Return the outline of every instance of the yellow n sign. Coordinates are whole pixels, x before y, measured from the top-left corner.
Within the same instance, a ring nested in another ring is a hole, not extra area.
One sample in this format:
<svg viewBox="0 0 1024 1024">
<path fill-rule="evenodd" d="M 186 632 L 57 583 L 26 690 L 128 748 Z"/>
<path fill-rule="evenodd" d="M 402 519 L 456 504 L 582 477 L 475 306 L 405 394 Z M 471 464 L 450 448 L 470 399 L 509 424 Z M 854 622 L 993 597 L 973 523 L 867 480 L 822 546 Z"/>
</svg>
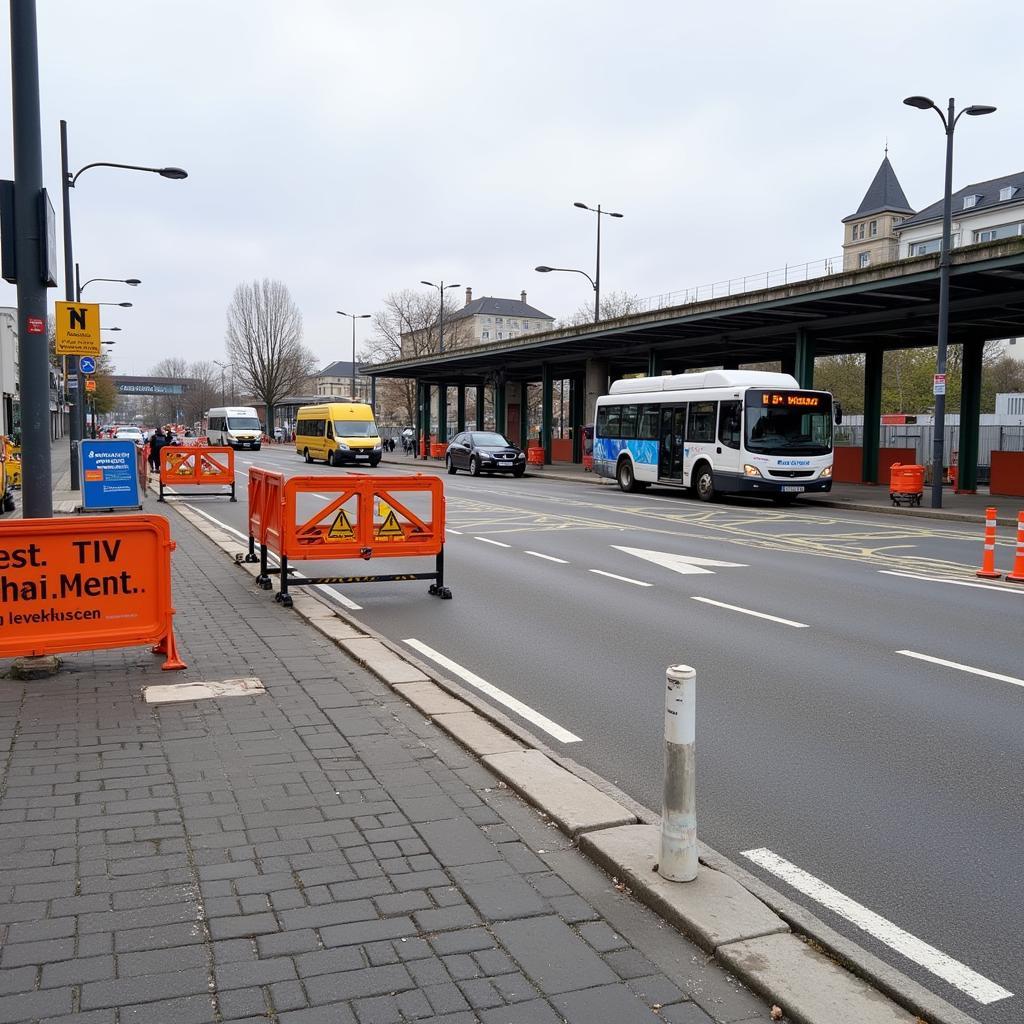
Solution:
<svg viewBox="0 0 1024 1024">
<path fill-rule="evenodd" d="M 100 321 L 99 304 L 89 303 L 57 302 L 55 306 L 56 344 L 56 355 L 60 356 L 89 355 L 100 356 Z"/>
</svg>

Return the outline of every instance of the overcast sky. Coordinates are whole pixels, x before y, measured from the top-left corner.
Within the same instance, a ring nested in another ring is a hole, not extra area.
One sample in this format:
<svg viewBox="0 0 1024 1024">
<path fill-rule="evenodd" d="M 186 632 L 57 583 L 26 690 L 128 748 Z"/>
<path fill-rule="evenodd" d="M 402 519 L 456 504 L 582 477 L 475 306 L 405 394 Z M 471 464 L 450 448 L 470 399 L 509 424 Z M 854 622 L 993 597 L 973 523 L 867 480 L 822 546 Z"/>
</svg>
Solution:
<svg viewBox="0 0 1024 1024">
<path fill-rule="evenodd" d="M 595 216 L 572 207 L 576 200 L 622 212 L 625 219 L 603 222 L 601 288 L 648 296 L 840 254 L 842 218 L 856 209 L 889 143 L 889 156 L 912 205 L 919 209 L 941 197 L 944 138 L 937 116 L 901 105 L 909 93 L 998 105 L 998 113 L 958 126 L 954 187 L 1020 170 L 1024 162 L 1024 101 L 1020 83 L 1019 4 L 996 0 L 981 6 L 937 0 L 691 3 L 518 0 L 514 3 L 393 0 L 38 0 L 44 173 L 60 215 L 59 119 L 68 120 L 71 167 L 100 160 L 187 168 L 186 182 L 105 168 L 87 171 L 72 193 L 74 249 L 85 277 L 141 277 L 142 286 L 91 284 L 83 300 L 135 302 L 131 310 L 104 309 L 104 323 L 123 327 L 113 352 L 120 373 L 144 373 L 164 355 L 223 359 L 226 308 L 237 283 L 267 276 L 284 282 L 303 313 L 306 343 L 322 362 L 350 358 L 350 325 L 334 311 L 376 312 L 388 292 L 443 278 L 486 296 L 519 297 L 557 318 L 593 301 L 589 284 L 576 274 L 535 274 L 541 263 L 594 271 Z M 0 177 L 13 177 L 10 127 L 2 138 Z M 15 288 L 0 283 L 0 304 L 15 305 Z M 9 76 L 2 79 L 3 110 L 10 111 Z M 9 48 L 7 12 L 0 27 Z"/>
</svg>

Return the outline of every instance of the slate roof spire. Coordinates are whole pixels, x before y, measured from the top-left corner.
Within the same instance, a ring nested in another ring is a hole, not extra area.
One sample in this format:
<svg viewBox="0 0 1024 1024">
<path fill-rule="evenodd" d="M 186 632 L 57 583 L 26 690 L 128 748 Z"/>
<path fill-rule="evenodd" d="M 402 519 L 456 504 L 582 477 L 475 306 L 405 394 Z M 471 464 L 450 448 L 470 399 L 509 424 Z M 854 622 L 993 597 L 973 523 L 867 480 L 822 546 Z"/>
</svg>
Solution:
<svg viewBox="0 0 1024 1024">
<path fill-rule="evenodd" d="M 916 213 L 910 206 L 886 153 L 859 207 L 855 213 L 843 219 L 844 223 L 877 213 L 890 212 L 911 215 Z"/>
</svg>

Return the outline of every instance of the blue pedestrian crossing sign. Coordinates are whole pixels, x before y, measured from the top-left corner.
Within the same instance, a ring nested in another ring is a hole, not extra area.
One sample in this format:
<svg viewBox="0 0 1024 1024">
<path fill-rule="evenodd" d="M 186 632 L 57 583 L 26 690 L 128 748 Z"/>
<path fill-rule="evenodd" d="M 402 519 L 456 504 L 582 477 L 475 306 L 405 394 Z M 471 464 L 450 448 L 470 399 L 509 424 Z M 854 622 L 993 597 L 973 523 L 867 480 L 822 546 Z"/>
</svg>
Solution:
<svg viewBox="0 0 1024 1024">
<path fill-rule="evenodd" d="M 82 356 L 79 360 L 79 368 L 82 373 L 91 374 L 95 372 L 96 366 L 95 358 L 91 356 Z"/>
</svg>

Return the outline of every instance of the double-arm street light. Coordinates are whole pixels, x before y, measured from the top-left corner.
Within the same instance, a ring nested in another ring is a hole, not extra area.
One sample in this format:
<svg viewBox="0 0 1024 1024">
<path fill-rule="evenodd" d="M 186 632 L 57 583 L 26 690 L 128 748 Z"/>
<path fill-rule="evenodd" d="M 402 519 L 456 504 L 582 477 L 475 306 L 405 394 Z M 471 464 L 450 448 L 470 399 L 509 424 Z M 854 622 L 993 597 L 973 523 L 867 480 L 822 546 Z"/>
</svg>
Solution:
<svg viewBox="0 0 1024 1024">
<path fill-rule="evenodd" d="M 597 217 L 597 238 L 595 274 L 593 278 L 584 271 L 573 268 L 563 268 L 544 266 L 537 266 L 535 270 L 542 273 L 555 272 L 574 272 L 586 277 L 591 284 L 595 294 L 595 302 L 594 323 L 600 322 L 600 258 L 601 236 L 601 216 L 607 216 L 620 219 L 624 216 L 620 213 L 603 210 L 600 203 L 594 209 L 581 202 L 575 202 L 573 206 L 595 213 Z"/>
<path fill-rule="evenodd" d="M 352 325 L 352 353 L 351 376 L 352 399 L 353 403 L 357 401 L 356 381 L 356 327 L 355 321 L 358 319 L 371 318 L 373 314 L 351 314 L 343 311 L 337 310 L 338 315 L 350 318 Z"/>
<path fill-rule="evenodd" d="M 458 283 L 445 285 L 442 279 L 439 285 L 422 279 L 420 283 L 438 289 L 440 297 L 438 326 L 439 328 L 439 353 L 443 353 L 444 349 L 443 333 L 444 313 L 444 294 L 445 290 L 461 287 Z"/>
<path fill-rule="evenodd" d="M 940 291 L 938 319 L 936 371 L 933 390 L 935 400 L 931 508 L 941 508 L 944 465 L 945 394 L 946 387 L 951 251 L 953 140 L 955 127 L 961 116 L 980 116 L 993 113 L 997 108 L 990 105 L 971 105 L 956 113 L 954 98 L 949 98 L 946 115 L 929 97 L 911 96 L 902 101 L 907 105 L 924 110 L 933 109 L 942 121 L 946 136 L 945 182 L 944 187 L 942 233 L 939 266 Z"/>
<path fill-rule="evenodd" d="M 100 161 L 87 164 L 74 173 L 69 170 L 67 136 L 67 121 L 60 120 L 61 175 L 63 210 L 63 237 L 65 280 L 65 297 L 67 301 L 79 301 L 72 273 L 74 266 L 70 209 L 70 189 L 75 187 L 78 179 L 85 171 L 97 167 L 105 167 L 153 173 L 168 179 L 179 180 L 187 178 L 187 173 L 184 169 L 170 166 L 161 168 L 113 162 Z M 77 443 L 82 438 L 84 425 L 84 400 L 71 401 L 70 445 L 71 449 L 71 490 L 79 490 L 79 465 Z M 82 376 L 78 370 L 78 356 L 71 356 L 69 362 L 69 371 L 75 374 L 79 390 L 82 386 Z M 129 279 L 124 283 L 139 284 L 137 279 Z"/>
</svg>

